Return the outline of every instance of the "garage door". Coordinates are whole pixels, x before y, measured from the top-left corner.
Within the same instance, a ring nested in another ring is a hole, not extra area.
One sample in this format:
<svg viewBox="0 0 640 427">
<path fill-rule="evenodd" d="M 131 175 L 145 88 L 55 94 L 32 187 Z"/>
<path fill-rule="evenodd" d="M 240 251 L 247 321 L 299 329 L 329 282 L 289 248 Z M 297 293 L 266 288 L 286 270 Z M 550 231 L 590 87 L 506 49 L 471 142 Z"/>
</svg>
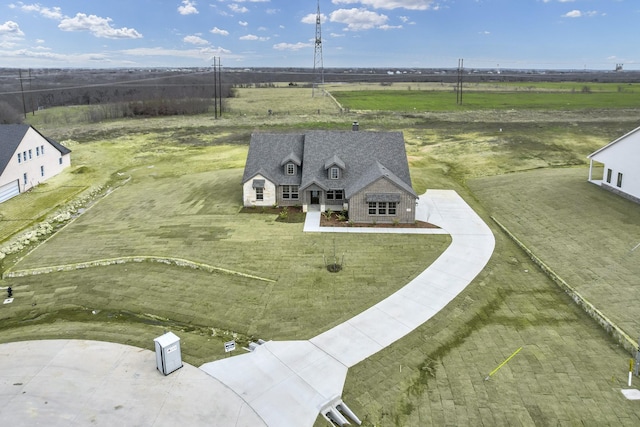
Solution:
<svg viewBox="0 0 640 427">
<path fill-rule="evenodd" d="M 19 184 L 19 180 L 14 180 L 16 181 L 11 182 L 0 187 L 0 203 L 1 203 L 19 194 L 20 193 Z"/>
</svg>

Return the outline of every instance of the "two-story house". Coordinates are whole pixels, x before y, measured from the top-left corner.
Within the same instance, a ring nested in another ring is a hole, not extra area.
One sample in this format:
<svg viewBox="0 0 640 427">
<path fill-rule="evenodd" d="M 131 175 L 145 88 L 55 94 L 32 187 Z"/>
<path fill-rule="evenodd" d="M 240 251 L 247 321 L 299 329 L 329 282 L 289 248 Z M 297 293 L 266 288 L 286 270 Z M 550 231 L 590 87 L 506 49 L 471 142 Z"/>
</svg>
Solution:
<svg viewBox="0 0 640 427">
<path fill-rule="evenodd" d="M 30 125 L 14 124 L 0 125 L 0 203 L 32 188 L 42 182 L 56 175 L 71 164 L 70 150 L 55 141 L 44 136 Z"/>
</svg>

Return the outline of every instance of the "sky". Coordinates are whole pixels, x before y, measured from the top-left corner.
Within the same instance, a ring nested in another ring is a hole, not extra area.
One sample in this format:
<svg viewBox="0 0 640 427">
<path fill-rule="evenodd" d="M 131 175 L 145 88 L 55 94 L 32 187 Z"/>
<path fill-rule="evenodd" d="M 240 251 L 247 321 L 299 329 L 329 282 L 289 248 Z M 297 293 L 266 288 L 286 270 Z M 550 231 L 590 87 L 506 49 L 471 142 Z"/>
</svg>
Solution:
<svg viewBox="0 0 640 427">
<path fill-rule="evenodd" d="M 322 63 L 324 67 L 385 68 L 456 68 L 461 58 L 466 68 L 493 69 L 574 69 L 613 70 L 619 62 L 627 70 L 640 70 L 640 32 L 636 30 L 640 16 L 640 2 L 636 0 L 320 0 Z M 44 0 L 36 2 L 0 1 L 0 66 L 22 68 L 211 67 L 214 57 L 220 58 L 223 67 L 313 67 L 316 60 L 316 23 L 318 0 Z"/>
</svg>

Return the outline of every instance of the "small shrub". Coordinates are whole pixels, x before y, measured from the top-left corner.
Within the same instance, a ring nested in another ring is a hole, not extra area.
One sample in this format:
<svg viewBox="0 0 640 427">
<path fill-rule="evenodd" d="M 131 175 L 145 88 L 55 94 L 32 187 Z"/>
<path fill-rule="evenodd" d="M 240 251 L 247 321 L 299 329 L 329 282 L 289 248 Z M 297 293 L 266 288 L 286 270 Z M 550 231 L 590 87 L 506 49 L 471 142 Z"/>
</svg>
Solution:
<svg viewBox="0 0 640 427">
<path fill-rule="evenodd" d="M 285 205 L 285 207 L 283 207 L 278 216 L 279 219 L 283 221 L 287 220 L 289 215 L 288 209 Z"/>
</svg>

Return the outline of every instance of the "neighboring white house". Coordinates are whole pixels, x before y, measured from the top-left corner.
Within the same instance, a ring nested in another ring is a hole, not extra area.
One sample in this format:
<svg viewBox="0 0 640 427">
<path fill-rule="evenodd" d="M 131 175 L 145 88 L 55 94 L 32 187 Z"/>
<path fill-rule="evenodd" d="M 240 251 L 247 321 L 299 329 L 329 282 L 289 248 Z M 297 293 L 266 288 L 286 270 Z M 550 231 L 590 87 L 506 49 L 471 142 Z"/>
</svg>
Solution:
<svg viewBox="0 0 640 427">
<path fill-rule="evenodd" d="M 71 161 L 70 156 L 71 151 L 57 142 L 45 137 L 30 125 L 10 124 L 8 125 L 0 125 L 0 203 L 30 189 L 61 172 L 65 168 L 69 166 Z"/>
<path fill-rule="evenodd" d="M 617 139 L 589 155 L 590 164 L 589 173 L 589 181 L 599 185 L 613 192 L 636 202 L 640 203 L 640 126 L 625 135 Z M 594 162 L 604 165 L 603 175 L 601 179 L 592 177 L 593 173 Z"/>
</svg>

